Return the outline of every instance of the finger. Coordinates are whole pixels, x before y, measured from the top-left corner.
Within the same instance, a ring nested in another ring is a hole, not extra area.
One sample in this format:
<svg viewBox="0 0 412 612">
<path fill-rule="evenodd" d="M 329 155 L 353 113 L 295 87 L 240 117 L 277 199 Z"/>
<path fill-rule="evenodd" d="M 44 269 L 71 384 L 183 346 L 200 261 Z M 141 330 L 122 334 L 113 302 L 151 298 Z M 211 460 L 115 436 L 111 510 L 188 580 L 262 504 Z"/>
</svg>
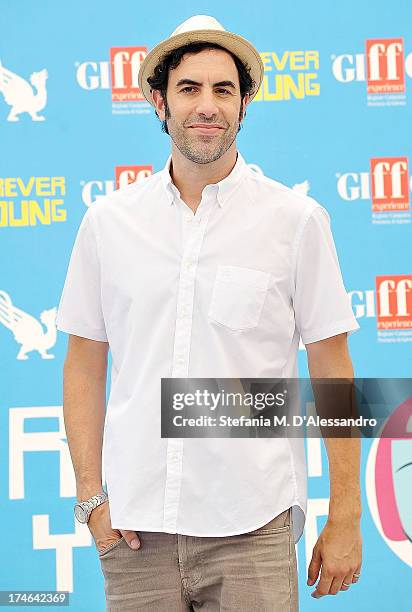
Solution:
<svg viewBox="0 0 412 612">
<path fill-rule="evenodd" d="M 361 564 L 355 571 L 352 578 L 352 583 L 356 583 L 359 580 L 361 572 Z M 355 574 L 358 574 L 358 576 L 355 576 Z M 346 580 L 345 581 L 346 583 Z"/>
<path fill-rule="evenodd" d="M 319 598 L 323 596 L 328 594 L 332 583 L 333 577 L 332 575 L 327 575 L 323 567 L 322 568 L 320 579 L 318 583 L 314 592 L 310 595 L 315 598 Z"/>
<path fill-rule="evenodd" d="M 344 579 L 341 581 L 341 585 L 340 590 L 345 591 L 349 589 L 352 582 L 353 573 L 352 573 L 345 575 Z"/>
<path fill-rule="evenodd" d="M 140 548 L 140 540 L 137 533 L 135 531 L 131 530 L 120 530 L 129 547 L 136 550 L 136 549 Z"/>
<path fill-rule="evenodd" d="M 319 573 L 321 565 L 321 557 L 320 553 L 315 547 L 312 554 L 312 558 L 308 568 L 308 576 L 307 583 L 310 587 L 315 583 L 318 578 Z"/>
<path fill-rule="evenodd" d="M 341 591 L 339 590 L 346 590 L 350 587 L 342 586 L 344 581 L 347 584 L 351 584 L 347 580 L 341 577 L 339 579 L 336 575 L 333 579 L 330 589 L 329 594 L 331 595 L 335 595 Z"/>
</svg>

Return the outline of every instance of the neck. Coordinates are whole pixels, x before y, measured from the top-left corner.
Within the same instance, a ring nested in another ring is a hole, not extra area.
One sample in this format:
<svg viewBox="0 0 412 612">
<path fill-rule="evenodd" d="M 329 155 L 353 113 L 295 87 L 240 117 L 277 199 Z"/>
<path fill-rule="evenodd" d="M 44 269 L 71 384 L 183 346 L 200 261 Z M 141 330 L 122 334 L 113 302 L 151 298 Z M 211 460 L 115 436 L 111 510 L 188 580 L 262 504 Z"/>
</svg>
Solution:
<svg viewBox="0 0 412 612">
<path fill-rule="evenodd" d="M 195 212 L 200 202 L 203 189 L 207 185 L 219 182 L 229 175 L 235 165 L 237 157 L 237 149 L 234 141 L 227 151 L 218 159 L 212 162 L 204 164 L 198 164 L 187 159 L 177 148 L 173 142 L 172 149 L 172 159 L 170 169 L 171 178 L 180 193 L 181 199 Z"/>
</svg>

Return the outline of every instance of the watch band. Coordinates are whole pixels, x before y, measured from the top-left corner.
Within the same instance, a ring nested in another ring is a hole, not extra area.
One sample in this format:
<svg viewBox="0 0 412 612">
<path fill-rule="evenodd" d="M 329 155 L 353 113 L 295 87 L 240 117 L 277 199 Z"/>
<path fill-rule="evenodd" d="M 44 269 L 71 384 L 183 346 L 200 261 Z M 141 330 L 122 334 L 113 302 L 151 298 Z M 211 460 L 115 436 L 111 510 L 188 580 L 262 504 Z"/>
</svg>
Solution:
<svg viewBox="0 0 412 612">
<path fill-rule="evenodd" d="M 92 510 L 108 500 L 108 496 L 105 490 L 99 493 L 94 495 L 87 500 L 82 501 L 75 504 L 74 509 L 74 513 L 77 520 L 82 523 L 87 523 L 91 514 Z"/>
</svg>

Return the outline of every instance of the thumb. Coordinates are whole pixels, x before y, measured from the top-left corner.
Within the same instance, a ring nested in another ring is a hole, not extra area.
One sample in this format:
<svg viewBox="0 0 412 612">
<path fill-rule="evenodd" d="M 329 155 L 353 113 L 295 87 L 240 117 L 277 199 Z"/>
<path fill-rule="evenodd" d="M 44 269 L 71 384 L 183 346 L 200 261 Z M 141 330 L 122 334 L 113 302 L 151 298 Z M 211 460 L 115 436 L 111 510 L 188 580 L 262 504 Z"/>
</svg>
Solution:
<svg viewBox="0 0 412 612">
<path fill-rule="evenodd" d="M 307 583 L 310 587 L 315 583 L 318 577 L 321 565 L 321 555 L 319 549 L 315 546 L 313 550 L 312 558 L 308 568 L 308 577 Z"/>
<path fill-rule="evenodd" d="M 127 543 L 132 549 L 136 549 L 140 548 L 140 540 L 136 532 L 132 530 L 119 530 L 125 539 Z"/>
</svg>

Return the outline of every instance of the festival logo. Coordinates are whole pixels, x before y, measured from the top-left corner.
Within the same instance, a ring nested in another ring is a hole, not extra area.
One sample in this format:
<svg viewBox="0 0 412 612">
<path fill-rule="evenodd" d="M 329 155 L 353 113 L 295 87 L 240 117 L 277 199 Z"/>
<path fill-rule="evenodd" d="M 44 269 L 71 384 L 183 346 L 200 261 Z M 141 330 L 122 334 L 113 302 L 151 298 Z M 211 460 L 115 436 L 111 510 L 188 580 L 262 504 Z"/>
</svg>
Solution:
<svg viewBox="0 0 412 612">
<path fill-rule="evenodd" d="M 408 159 L 406 157 L 397 157 L 393 158 L 371 158 L 372 208 L 373 212 L 392 211 L 409 211 L 410 209 Z"/>
<path fill-rule="evenodd" d="M 358 319 L 365 317 L 366 318 L 376 318 L 375 292 L 372 288 L 368 290 L 354 290 L 348 291 L 348 293 L 351 303 L 355 317 Z"/>
<path fill-rule="evenodd" d="M 371 219 L 373 224 L 410 224 L 412 220 L 410 204 L 410 188 L 411 178 L 409 174 L 407 156 L 398 156 L 396 157 L 375 157 L 370 159 L 370 172 L 363 172 L 355 171 L 336 174 L 337 184 L 337 193 L 341 199 L 348 202 L 360 200 L 369 200 L 371 204 Z"/>
<path fill-rule="evenodd" d="M 13 302 L 11 297 L 7 292 L 0 290 L 0 324 L 9 329 L 12 334 L 15 341 L 21 345 L 18 353 L 16 357 L 17 360 L 25 360 L 29 359 L 29 353 L 36 351 L 42 359 L 55 359 L 54 355 L 48 352 L 56 344 L 57 330 L 55 324 L 57 312 L 56 307 L 41 312 L 39 320 L 34 316 L 17 307 Z"/>
<path fill-rule="evenodd" d="M 115 171 L 116 190 L 127 186 L 128 184 L 133 183 L 149 176 L 153 174 L 153 169 L 152 165 L 138 166 L 140 165 L 133 165 L 129 166 L 116 166 Z"/>
<path fill-rule="evenodd" d="M 352 307 L 356 318 L 376 318 L 377 338 L 379 342 L 412 342 L 412 275 L 386 275 L 376 277 L 376 290 L 353 290 L 348 292 Z"/>
<path fill-rule="evenodd" d="M 412 341 L 412 275 L 385 275 L 376 277 L 377 315 L 378 340 L 386 342 L 404 341 Z"/>
<path fill-rule="evenodd" d="M 33 72 L 28 80 L 4 67 L 0 61 L 0 92 L 5 102 L 10 108 L 6 121 L 15 122 L 20 121 L 20 115 L 27 113 L 32 121 L 45 121 L 45 116 L 38 114 L 46 107 L 47 99 L 46 81 L 48 77 L 48 73 L 46 69 L 37 72 Z"/>
<path fill-rule="evenodd" d="M 89 91 L 98 89 L 105 90 L 111 90 L 112 108 L 112 113 L 116 115 L 149 113 L 151 106 L 145 99 L 138 85 L 138 75 L 141 65 L 147 54 L 147 48 L 142 46 L 116 47 L 110 49 L 110 61 L 93 61 L 75 62 L 77 82 L 82 89 Z"/>
<path fill-rule="evenodd" d="M 128 185 L 134 182 L 142 180 L 153 173 L 153 165 L 123 165 L 115 167 L 115 178 L 103 180 L 97 179 L 85 181 L 81 181 L 82 202 L 88 207 L 96 200 Z"/>
<path fill-rule="evenodd" d="M 402 38 L 393 38 L 383 39 L 366 39 L 365 44 L 365 53 L 345 53 L 338 55 L 332 55 L 332 74 L 339 83 L 345 84 L 357 82 L 366 82 L 367 106 L 400 106 L 406 104 L 406 76 L 412 78 L 412 54 L 405 56 L 404 43 Z"/>
<path fill-rule="evenodd" d="M 405 93 L 404 50 L 403 40 L 400 38 L 395 39 L 382 39 L 366 40 L 367 93 L 369 94 L 376 94 Z"/>
</svg>

